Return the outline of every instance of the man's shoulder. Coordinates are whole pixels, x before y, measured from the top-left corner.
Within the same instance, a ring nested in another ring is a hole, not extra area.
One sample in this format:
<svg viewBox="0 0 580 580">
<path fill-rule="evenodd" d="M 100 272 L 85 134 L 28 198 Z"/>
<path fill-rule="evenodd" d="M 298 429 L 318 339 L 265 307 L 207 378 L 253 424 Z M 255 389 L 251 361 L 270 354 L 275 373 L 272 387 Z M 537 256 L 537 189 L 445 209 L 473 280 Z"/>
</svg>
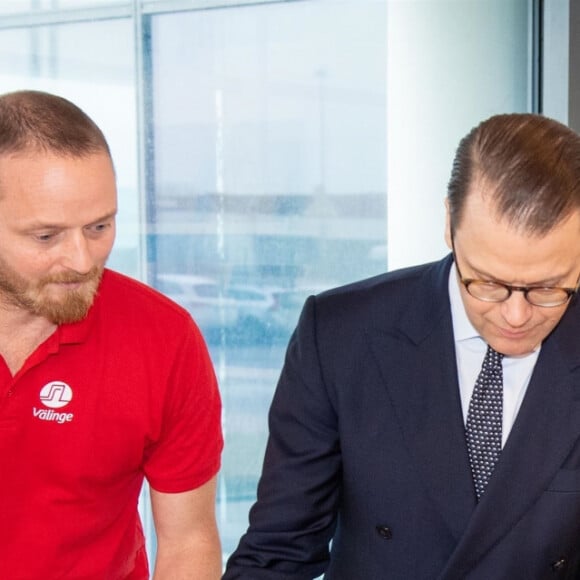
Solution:
<svg viewBox="0 0 580 580">
<path fill-rule="evenodd" d="M 154 319 L 173 320 L 177 319 L 190 320 L 190 315 L 186 310 L 175 302 L 152 287 L 136 279 L 109 269 L 105 269 L 99 290 L 98 299 L 105 309 L 120 312 L 126 315 L 134 313 L 140 317 L 146 317 L 150 324 Z"/>
<path fill-rule="evenodd" d="M 398 294 L 407 295 L 415 287 L 423 289 L 429 293 L 432 287 L 445 284 L 449 272 L 450 260 L 446 258 L 439 261 L 406 267 L 391 271 L 321 292 L 317 297 L 321 302 L 348 299 L 358 300 L 364 297 L 368 299 L 374 296 L 380 299 L 386 295 L 393 296 Z"/>
<path fill-rule="evenodd" d="M 395 270 L 323 292 L 310 298 L 304 309 L 306 320 L 313 315 L 319 329 L 330 329 L 330 334 L 336 334 L 340 328 L 349 333 L 365 328 L 379 327 L 383 329 L 400 325 L 401 320 L 410 318 L 414 321 L 423 321 L 437 318 L 449 310 L 448 289 L 448 279 L 451 260 L 447 258 L 440 261 Z"/>
</svg>

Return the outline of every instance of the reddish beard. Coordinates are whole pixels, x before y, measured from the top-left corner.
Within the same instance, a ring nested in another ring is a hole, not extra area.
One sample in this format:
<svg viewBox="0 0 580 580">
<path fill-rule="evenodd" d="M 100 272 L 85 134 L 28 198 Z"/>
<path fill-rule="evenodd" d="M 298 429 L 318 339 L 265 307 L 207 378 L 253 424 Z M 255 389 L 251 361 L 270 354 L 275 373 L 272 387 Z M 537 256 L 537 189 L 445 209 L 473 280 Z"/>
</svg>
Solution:
<svg viewBox="0 0 580 580">
<path fill-rule="evenodd" d="M 38 298 L 35 302 L 34 313 L 43 316 L 55 324 L 60 324 L 76 322 L 85 318 L 94 300 L 102 275 L 103 270 L 94 266 L 88 274 L 64 273 L 47 277 L 41 280 L 38 286 Z M 52 284 L 67 284 L 82 284 L 81 288 L 68 290 L 62 300 L 56 300 L 43 296 L 44 290 Z"/>
<path fill-rule="evenodd" d="M 0 271 L 0 289 L 6 298 L 15 305 L 37 315 L 45 318 L 54 324 L 62 324 L 76 322 L 83 319 L 87 314 L 94 300 L 104 268 L 94 266 L 86 275 L 73 272 L 65 272 L 44 277 L 33 285 L 18 276 L 15 272 L 6 270 Z M 61 297 L 55 298 L 51 296 L 51 284 L 80 284 L 80 288 L 62 289 L 59 293 Z"/>
</svg>

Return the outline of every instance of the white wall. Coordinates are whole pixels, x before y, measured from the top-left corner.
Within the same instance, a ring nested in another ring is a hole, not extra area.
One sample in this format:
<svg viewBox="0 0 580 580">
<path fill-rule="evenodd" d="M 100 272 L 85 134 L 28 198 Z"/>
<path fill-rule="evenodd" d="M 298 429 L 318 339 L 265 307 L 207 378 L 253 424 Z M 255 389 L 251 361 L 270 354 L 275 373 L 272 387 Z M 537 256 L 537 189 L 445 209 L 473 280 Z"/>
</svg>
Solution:
<svg viewBox="0 0 580 580">
<path fill-rule="evenodd" d="M 474 2 L 470 0 L 393 0 L 387 4 L 387 124 L 388 258 L 389 269 L 441 258 L 447 251 L 443 238 L 444 218 L 444 200 L 454 152 L 460 138 L 480 121 L 495 113 L 527 110 L 529 106 L 529 31 L 527 3 L 517 0 L 490 0 L 486 2 Z"/>
</svg>

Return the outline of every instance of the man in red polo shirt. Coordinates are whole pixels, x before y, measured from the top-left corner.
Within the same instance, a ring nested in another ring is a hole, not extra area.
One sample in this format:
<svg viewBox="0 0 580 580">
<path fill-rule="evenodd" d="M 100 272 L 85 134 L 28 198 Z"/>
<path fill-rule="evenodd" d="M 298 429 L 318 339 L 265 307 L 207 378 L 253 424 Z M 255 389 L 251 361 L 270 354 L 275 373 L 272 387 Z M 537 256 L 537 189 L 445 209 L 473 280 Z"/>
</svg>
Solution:
<svg viewBox="0 0 580 580">
<path fill-rule="evenodd" d="M 65 99 L 33 90 L 0 95 L 0 578 L 8 580 L 143 580 L 149 577 L 144 539 L 136 505 L 144 478 L 148 479 L 158 546 L 154 579 L 218 579 L 221 568 L 220 546 L 215 518 L 215 490 L 222 446 L 219 393 L 207 350 L 195 323 L 183 309 L 146 286 L 104 268 L 114 241 L 117 200 L 114 171 L 109 149 L 101 131 L 80 109 Z"/>
</svg>

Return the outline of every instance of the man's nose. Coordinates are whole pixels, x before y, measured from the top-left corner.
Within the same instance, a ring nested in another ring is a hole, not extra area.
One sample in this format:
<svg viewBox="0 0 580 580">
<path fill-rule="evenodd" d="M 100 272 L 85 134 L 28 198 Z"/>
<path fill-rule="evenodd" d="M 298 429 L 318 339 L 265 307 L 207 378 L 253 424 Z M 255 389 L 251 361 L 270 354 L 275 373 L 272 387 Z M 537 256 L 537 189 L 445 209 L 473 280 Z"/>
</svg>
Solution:
<svg viewBox="0 0 580 580">
<path fill-rule="evenodd" d="M 523 326 L 532 316 L 534 306 L 527 301 L 523 292 L 521 291 L 513 291 L 511 295 L 508 299 L 501 303 L 501 309 L 503 317 L 509 324 L 511 326 L 515 328 Z"/>
<path fill-rule="evenodd" d="M 70 232 L 67 236 L 66 242 L 63 247 L 63 264 L 69 269 L 82 274 L 89 272 L 93 266 L 93 262 L 89 248 L 88 241 L 82 232 Z"/>
</svg>

